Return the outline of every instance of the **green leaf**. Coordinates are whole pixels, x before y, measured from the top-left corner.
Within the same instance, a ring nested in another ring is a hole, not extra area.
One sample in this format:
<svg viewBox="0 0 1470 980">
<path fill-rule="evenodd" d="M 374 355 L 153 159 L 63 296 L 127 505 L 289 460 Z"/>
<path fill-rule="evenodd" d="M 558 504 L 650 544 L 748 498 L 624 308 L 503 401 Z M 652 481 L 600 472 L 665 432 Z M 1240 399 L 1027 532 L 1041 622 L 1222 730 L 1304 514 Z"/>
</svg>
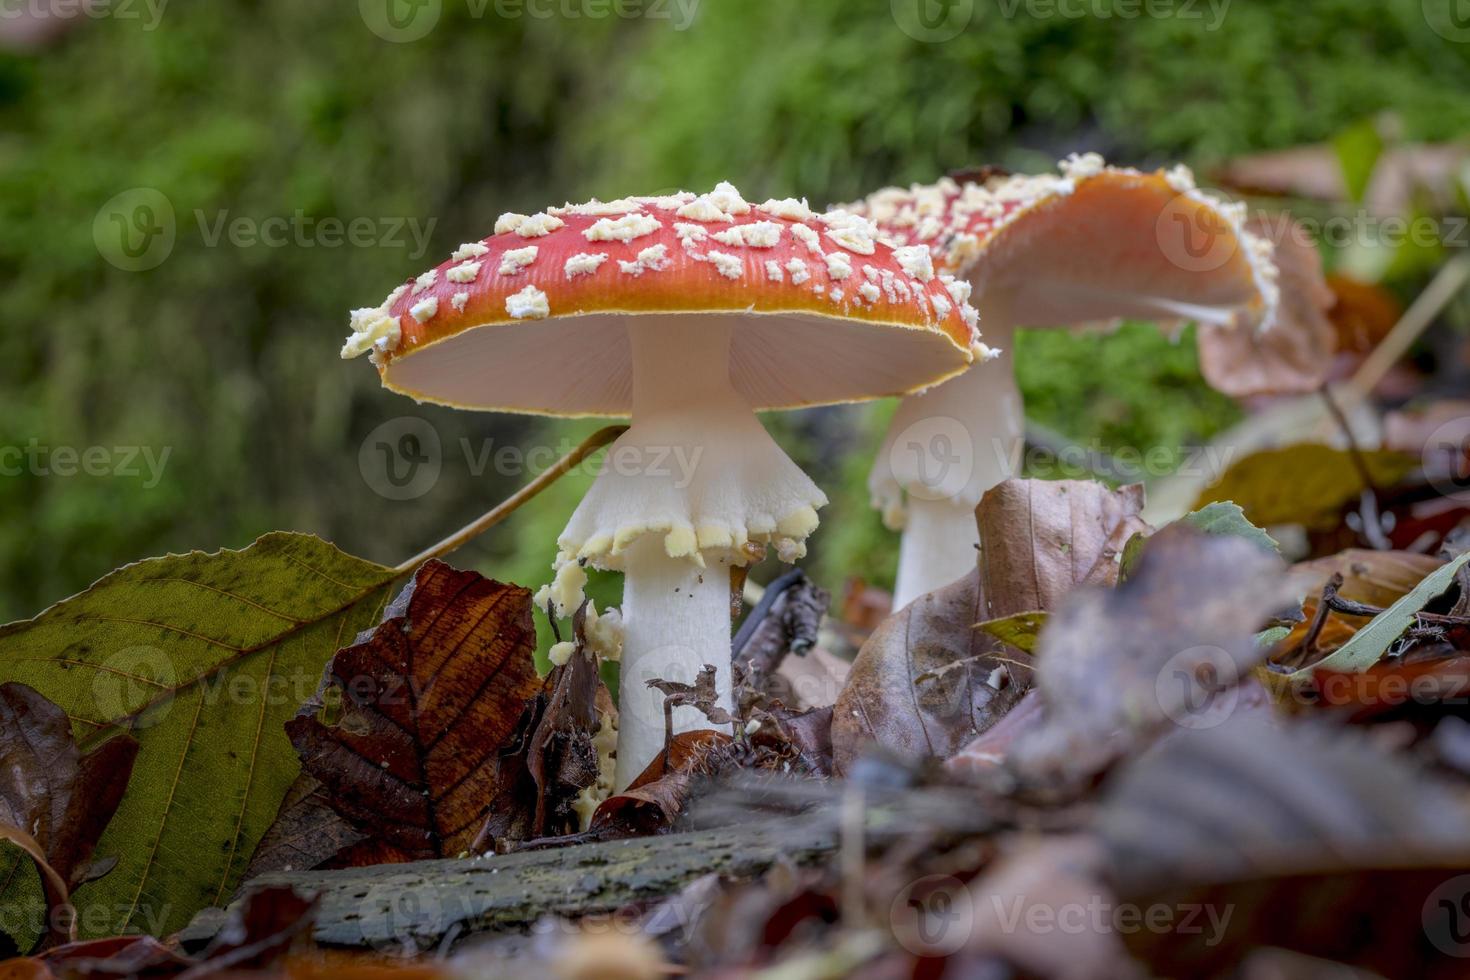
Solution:
<svg viewBox="0 0 1470 980">
<path fill-rule="evenodd" d="M 1375 122 L 1370 119 L 1358 123 L 1340 132 L 1333 140 L 1333 146 L 1339 161 L 1347 191 L 1352 201 L 1361 202 L 1365 195 L 1379 160 L 1384 150 L 1384 142 Z"/>
<path fill-rule="evenodd" d="M 1045 611 L 1029 611 L 977 624 L 974 628 L 983 631 L 999 640 L 1028 654 L 1034 654 L 1040 634 L 1046 623 L 1049 614 Z"/>
<path fill-rule="evenodd" d="M 1240 537 L 1270 552 L 1279 554 L 1280 546 L 1271 536 L 1248 520 L 1240 506 L 1229 500 L 1210 504 L 1179 519 L 1176 523 L 1184 524 L 1211 535 Z M 1120 577 L 1126 579 L 1134 568 L 1148 540 L 1148 535 L 1136 534 L 1125 544 L 1120 567 Z"/>
<path fill-rule="evenodd" d="M 378 620 L 396 577 L 392 570 L 345 554 L 313 536 L 273 532 L 244 550 L 174 555 L 127 565 L 33 619 L 0 627 L 0 681 L 20 681 L 65 709 L 84 748 L 125 729 L 141 743 L 127 795 L 97 846 L 97 858 L 119 858 L 108 875 L 77 890 L 82 935 L 103 936 L 138 930 L 160 936 L 182 927 L 199 909 L 227 901 L 300 766 L 282 726 L 314 690 L 333 652 Z M 24 877 L 0 865 L 0 908 L 24 897 Z"/>
<path fill-rule="evenodd" d="M 1183 517 L 1180 522 L 1212 535 L 1228 535 L 1240 537 L 1266 550 L 1279 554 L 1280 546 L 1269 534 L 1249 521 L 1241 507 L 1232 501 L 1220 501 L 1208 505 Z"/>
<path fill-rule="evenodd" d="M 1291 634 L 1291 628 L 1286 626 L 1276 626 L 1258 633 L 1255 638 L 1255 644 L 1258 649 L 1271 649 Z"/>
<path fill-rule="evenodd" d="M 1345 644 L 1326 658 L 1286 677 L 1293 684 L 1306 683 L 1317 670 L 1328 670 L 1344 673 L 1362 673 L 1377 664 L 1391 646 L 1413 623 L 1417 614 L 1430 602 L 1445 593 L 1454 581 L 1456 573 L 1470 561 L 1470 552 L 1466 552 L 1440 568 L 1421 581 L 1417 586 L 1360 630 Z"/>
</svg>

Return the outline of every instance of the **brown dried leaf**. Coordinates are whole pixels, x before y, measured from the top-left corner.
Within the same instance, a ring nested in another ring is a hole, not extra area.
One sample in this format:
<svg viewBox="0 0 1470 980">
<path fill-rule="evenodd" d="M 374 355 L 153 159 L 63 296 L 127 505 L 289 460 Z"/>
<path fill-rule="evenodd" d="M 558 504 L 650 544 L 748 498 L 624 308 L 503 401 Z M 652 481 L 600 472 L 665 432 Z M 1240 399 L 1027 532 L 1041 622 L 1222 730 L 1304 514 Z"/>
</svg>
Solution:
<svg viewBox="0 0 1470 980">
<path fill-rule="evenodd" d="M 974 911 L 974 927 L 966 945 L 971 953 L 999 956 L 1031 975 L 1082 980 L 1104 977 L 1117 980 L 1145 975 L 1131 959 L 1110 921 L 1090 916 L 1057 929 L 1058 916 L 1066 910 L 1111 906 L 1112 900 L 1100 878 L 1104 858 L 1096 841 L 1087 837 L 1061 837 L 1029 843 L 1006 855 L 969 887 L 969 900 Z"/>
<path fill-rule="evenodd" d="M 665 753 L 660 753 L 626 790 L 605 800 L 594 813 L 588 835 L 592 840 L 660 833 L 670 828 L 685 808 L 694 776 L 712 774 L 724 766 L 723 753 L 732 742 L 731 736 L 704 728 L 675 735 L 668 748 L 666 766 Z"/>
<path fill-rule="evenodd" d="M 965 746 L 944 763 L 945 769 L 963 778 L 977 778 L 1001 766 L 1012 744 L 1019 738 L 1040 726 L 1044 719 L 1040 693 L 1033 688 L 995 724 Z"/>
<path fill-rule="evenodd" d="M 244 877 L 248 881 L 267 873 L 328 867 L 355 867 L 371 863 L 390 863 L 382 860 L 363 860 L 373 855 L 364 854 L 357 846 L 368 840 L 367 835 L 354 827 L 331 807 L 329 790 L 311 775 L 303 773 L 291 787 L 282 803 L 274 822 L 258 846 Z"/>
<path fill-rule="evenodd" d="M 234 909 L 210 945 L 196 957 L 188 957 L 150 937 L 125 936 L 70 944 L 47 952 L 38 961 L 61 976 L 91 978 L 95 980 L 123 980 L 143 976 L 193 980 L 206 976 L 265 975 L 253 973 L 269 967 L 309 935 L 315 912 L 316 900 L 302 897 L 289 888 L 275 887 L 259 890 Z"/>
<path fill-rule="evenodd" d="M 976 622 L 1037 610 L 1052 611 L 1076 585 L 1109 585 L 1118 581 L 1117 559 L 1130 537 L 1151 530 L 1139 516 L 1145 503 L 1143 485 L 1131 485 L 1114 490 L 1092 481 L 1054 481 L 1010 479 L 988 491 L 976 513 L 984 549 L 981 562 L 987 613 Z"/>
<path fill-rule="evenodd" d="M 572 806 L 583 789 L 595 783 L 599 775 L 599 755 L 593 740 L 600 725 L 599 702 L 608 696 L 598 674 L 596 658 L 587 648 L 583 629 L 585 604 L 573 620 L 578 647 L 566 664 L 553 669 L 540 693 L 527 704 L 522 719 L 501 756 L 501 782 L 490 813 L 471 850 L 486 850 L 493 841 L 500 850 L 505 843 L 575 832 L 580 822 Z"/>
<path fill-rule="evenodd" d="M 13 833 L 5 835 L 31 853 L 41 866 L 48 902 L 53 912 L 68 901 L 68 893 L 86 878 L 93 849 L 123 797 L 139 747 L 131 736 L 117 736 L 83 754 L 74 741 L 71 721 L 62 709 L 23 683 L 0 684 L 0 827 L 7 826 L 25 838 L 24 842 Z M 57 915 L 49 915 L 53 941 L 64 938 Z"/>
<path fill-rule="evenodd" d="M 1205 534 L 1184 524 L 1171 525 L 1152 536 L 1129 579 L 1115 589 L 1080 589 L 1052 615 L 1035 658 L 1038 686 L 1047 709 L 1046 723 L 1017 742 L 1011 753 L 1021 773 L 1032 778 L 1071 784 L 1103 769 L 1118 754 L 1168 721 L 1187 726 L 1234 711 L 1239 697 L 1238 681 L 1266 655 L 1253 636 L 1289 596 L 1280 559 L 1242 537 Z"/>
<path fill-rule="evenodd" d="M 947 758 L 1006 713 L 1023 693 L 1028 673 L 1025 655 L 972 628 L 976 623 L 1027 611 L 1051 609 L 1077 584 L 1116 582 L 1117 558 L 1128 538 L 1147 527 L 1137 515 L 1143 506 L 1143 488 L 1135 486 L 1113 491 L 1099 484 L 1079 481 L 1008 480 L 987 493 L 976 513 L 984 546 L 978 572 L 916 601 L 885 621 L 861 649 L 833 714 L 834 769 L 841 775 L 871 740 L 908 755 Z M 994 676 L 999 688 L 987 683 Z"/>
<path fill-rule="evenodd" d="M 541 687 L 531 659 L 535 641 L 530 592 L 430 560 L 385 612 L 384 623 L 335 655 L 319 692 L 286 727 L 307 771 L 329 788 L 329 804 L 355 828 L 413 858 L 454 856 L 468 849 L 484 825 L 498 792 L 503 788 L 501 750 L 522 720 L 525 703 Z M 342 717 L 332 726 L 318 719 L 327 690 L 333 686 L 342 692 Z M 534 800 L 521 800 L 522 807 L 535 808 Z"/>
<path fill-rule="evenodd" d="M 1450 926 L 1463 930 L 1463 920 L 1446 921 L 1436 897 L 1449 898 L 1450 912 L 1460 913 L 1470 861 L 1470 816 L 1460 792 L 1382 748 L 1358 730 L 1234 718 L 1215 729 L 1183 732 L 1130 763 L 1112 784 L 1099 811 L 1097 828 L 1108 853 L 1109 878 L 1120 898 L 1142 906 L 1214 909 L 1219 927 L 1198 932 L 1138 930 L 1123 938 L 1161 976 L 1212 976 L 1228 970 L 1253 947 L 1277 946 L 1376 970 L 1386 976 L 1463 976 L 1463 938 L 1446 948 Z"/>
<path fill-rule="evenodd" d="M 1253 232 L 1276 242 L 1275 259 L 1279 270 L 1280 303 L 1276 318 L 1261 331 L 1209 324 L 1201 326 L 1198 336 L 1200 368 L 1207 381 L 1219 391 L 1237 397 L 1267 394 L 1303 394 L 1315 391 L 1329 378 L 1338 339 L 1328 314 L 1336 299 L 1324 280 L 1320 255 L 1305 229 L 1285 215 L 1273 218 L 1253 217 L 1246 226 Z"/>
</svg>

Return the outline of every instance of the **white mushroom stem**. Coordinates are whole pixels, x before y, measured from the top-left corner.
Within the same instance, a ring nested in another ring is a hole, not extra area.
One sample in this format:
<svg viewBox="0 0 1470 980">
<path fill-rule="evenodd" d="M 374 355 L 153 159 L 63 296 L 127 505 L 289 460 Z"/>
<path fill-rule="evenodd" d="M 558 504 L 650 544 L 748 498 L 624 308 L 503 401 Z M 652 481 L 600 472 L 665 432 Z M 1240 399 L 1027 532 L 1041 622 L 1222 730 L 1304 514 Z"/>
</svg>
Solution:
<svg viewBox="0 0 1470 980">
<path fill-rule="evenodd" d="M 931 500 L 911 497 L 907 502 L 904 526 L 900 540 L 899 560 L 893 602 L 894 610 L 900 609 L 921 596 L 968 575 L 976 566 L 978 559 L 978 536 L 973 509 L 949 500 Z"/>
<path fill-rule="evenodd" d="M 731 709 L 729 570 L 750 561 L 749 543 L 769 541 L 786 561 L 800 557 L 825 497 L 770 438 L 732 382 L 731 320 L 718 317 L 647 316 L 628 319 L 632 364 L 632 427 L 609 448 L 601 473 L 558 541 L 565 560 L 576 558 L 624 572 L 624 633 L 616 787 L 623 790 L 664 748 L 663 694 L 646 687 L 649 678 L 691 683 L 705 664 L 716 667 L 718 706 Z M 691 706 L 674 712 L 674 733 L 716 727 Z"/>
<path fill-rule="evenodd" d="M 692 682 L 703 663 L 715 666 L 719 706 L 732 711 L 730 566 L 716 564 L 702 569 L 687 560 L 669 560 L 659 539 L 647 536 L 630 548 L 626 558 L 623 606 L 626 622 L 619 688 L 619 721 L 616 785 L 619 790 L 627 787 L 662 749 L 665 739 L 664 694 L 646 684 L 651 678 Z M 675 733 L 715 727 L 695 707 L 675 707 L 672 724 Z"/>
<path fill-rule="evenodd" d="M 982 364 L 925 393 L 905 398 L 896 413 L 870 479 L 870 486 L 889 522 L 903 528 L 893 608 L 897 609 L 964 576 L 977 567 L 979 538 L 975 510 L 986 491 L 1018 473 L 1024 441 L 1024 412 L 1008 348 L 994 361 Z M 987 339 L 1009 333 L 996 324 L 987 323 Z"/>
</svg>

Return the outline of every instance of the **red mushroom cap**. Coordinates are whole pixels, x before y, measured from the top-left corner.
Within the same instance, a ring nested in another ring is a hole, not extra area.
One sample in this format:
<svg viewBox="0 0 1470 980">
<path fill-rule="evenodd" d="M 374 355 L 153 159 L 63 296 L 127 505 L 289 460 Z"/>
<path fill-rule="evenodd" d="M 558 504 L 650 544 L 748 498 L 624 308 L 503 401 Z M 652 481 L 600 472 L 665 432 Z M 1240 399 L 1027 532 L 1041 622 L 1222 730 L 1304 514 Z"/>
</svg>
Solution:
<svg viewBox="0 0 1470 980">
<path fill-rule="evenodd" d="M 813 213 L 799 200 L 750 205 L 727 183 L 709 194 L 638 198 L 554 208 L 537 215 L 504 214 L 491 237 L 462 246 L 451 259 L 395 291 L 381 307 L 356 311 L 344 357 L 372 350 L 385 386 L 422 400 L 466 407 L 560 415 L 621 415 L 630 410 L 630 354 L 623 317 L 668 314 L 740 317 L 730 353 L 734 383 L 757 410 L 839 402 L 910 392 L 964 371 L 979 350 L 968 286 L 934 271 L 926 248 L 897 248 L 879 240 L 872 222 L 847 212 Z"/>
<path fill-rule="evenodd" d="M 1021 292 L 1021 325 L 1067 325 L 1124 316 L 1186 320 L 1191 312 L 1215 311 L 1234 326 L 1265 327 L 1274 320 L 1278 298 L 1271 243 L 1248 232 L 1244 205 L 1227 203 L 1198 189 L 1187 167 L 1149 173 L 1108 166 L 1094 153 L 1063 160 L 1060 174 L 1024 175 L 984 174 L 979 182 L 962 183 L 947 178 L 935 184 L 883 190 L 848 208 L 871 217 L 887 239 L 897 245 L 923 245 L 930 250 L 936 268 L 968 279 L 988 306 Z"/>
</svg>

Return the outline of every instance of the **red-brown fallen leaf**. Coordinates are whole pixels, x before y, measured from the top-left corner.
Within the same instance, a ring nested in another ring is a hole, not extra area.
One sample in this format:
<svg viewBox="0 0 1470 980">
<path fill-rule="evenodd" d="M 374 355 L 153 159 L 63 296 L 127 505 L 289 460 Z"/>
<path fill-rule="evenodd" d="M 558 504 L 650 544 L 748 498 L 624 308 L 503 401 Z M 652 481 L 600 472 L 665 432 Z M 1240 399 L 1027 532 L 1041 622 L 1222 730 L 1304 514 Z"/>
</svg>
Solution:
<svg viewBox="0 0 1470 980">
<path fill-rule="evenodd" d="M 723 765 L 722 753 L 732 742 L 730 735 L 706 729 L 699 729 L 675 735 L 669 746 L 667 766 L 664 753 L 660 753 L 626 790 L 605 800 L 594 813 L 588 835 L 593 839 L 654 834 L 668 829 L 683 811 L 694 776 L 714 772 Z"/>
<path fill-rule="evenodd" d="M 834 709 L 832 733 L 835 771 L 841 775 L 872 740 L 911 756 L 947 758 L 1006 713 L 1023 694 L 1029 672 L 1027 656 L 972 628 L 977 623 L 1025 611 L 1051 608 L 1080 583 L 1112 584 L 1118 576 L 1117 557 L 1128 538 L 1147 527 L 1137 515 L 1143 506 L 1143 488 L 1135 486 L 1113 491 L 1097 483 L 1074 481 L 1009 480 L 987 492 L 976 514 L 984 546 L 978 571 L 916 601 L 886 620 L 863 646 Z"/>
<path fill-rule="evenodd" d="M 83 755 L 72 737 L 72 723 L 63 710 L 34 690 L 17 682 L 0 685 L 0 834 L 18 844 L 38 861 L 50 908 L 48 941 L 57 942 L 69 938 L 60 909 L 67 904 L 70 892 L 86 878 L 95 844 L 111 819 L 126 788 L 138 749 L 137 741 L 126 735 L 115 737 Z"/>
<path fill-rule="evenodd" d="M 1111 920 L 1095 916 L 1080 916 L 1060 927 L 1026 927 L 1029 922 L 1061 923 L 1055 917 L 1074 909 L 1111 908 L 1116 904 L 1102 879 L 1104 855 L 1097 841 L 1090 837 L 1051 837 L 1025 844 L 999 860 L 968 888 L 974 912 L 974 925 L 967 944 L 970 952 L 1000 956 L 1029 975 L 1069 978 L 1109 978 L 1119 980 L 1145 975 L 1130 958 Z"/>
<path fill-rule="evenodd" d="M 798 712 L 774 704 L 768 709 L 758 709 L 755 718 L 760 725 L 750 736 L 751 746 L 783 760 L 774 767 L 824 777 L 832 774 L 832 707 L 813 708 Z"/>
<path fill-rule="evenodd" d="M 233 912 L 210 945 L 197 956 L 188 956 L 173 947 L 148 936 L 122 936 L 69 944 L 54 948 L 32 961 L 12 961 L 40 965 L 48 972 L 15 974 L 19 977 L 85 977 L 94 980 L 127 980 L 142 976 L 187 980 L 207 976 L 251 975 L 272 966 L 309 935 L 317 900 L 301 897 L 289 888 L 267 888 L 250 895 L 239 909 Z M 5 976 L 6 964 L 0 964 L 0 977 Z"/>
<path fill-rule="evenodd" d="M 420 962 L 375 954 L 353 953 L 334 950 L 318 950 L 286 957 L 280 966 L 285 980 L 439 980 L 445 978 L 465 976 L 462 972 L 440 964 Z"/>
<path fill-rule="evenodd" d="M 1361 673 L 1347 673 L 1322 669 L 1314 672 L 1311 690 L 1321 707 L 1346 709 L 1349 722 L 1363 722 L 1408 704 L 1464 706 L 1470 687 L 1470 654 L 1452 657 L 1408 663 L 1380 663 Z"/>
<path fill-rule="evenodd" d="M 1269 218 L 1254 216 L 1247 224 L 1248 229 L 1275 242 L 1281 300 L 1275 320 L 1262 331 L 1203 324 L 1197 337 L 1201 372 L 1209 383 L 1218 390 L 1236 397 L 1270 394 L 1303 394 L 1316 391 L 1329 378 L 1338 337 L 1328 314 L 1336 299 L 1323 278 L 1320 254 L 1304 228 L 1285 215 Z"/>
<path fill-rule="evenodd" d="M 535 639 L 530 591 L 430 560 L 386 610 L 384 622 L 335 656 L 318 692 L 286 727 L 307 771 L 329 789 L 329 805 L 356 828 L 411 858 L 454 856 L 467 850 L 480 832 L 503 783 L 501 751 L 521 721 L 526 702 L 542 687 L 531 662 Z M 332 726 L 317 719 L 329 688 L 342 691 L 342 717 Z"/>
<path fill-rule="evenodd" d="M 55 976 L 43 962 L 37 959 L 27 958 L 17 958 L 0 963 L 0 980 L 51 980 Z"/>
<path fill-rule="evenodd" d="M 331 807 L 329 790 L 311 775 L 303 772 L 291 787 L 280 806 L 275 820 L 257 847 L 243 879 L 248 881 L 267 873 L 325 868 L 359 867 L 368 864 L 402 862 L 406 857 L 377 854 L 367 835 L 355 828 Z"/>
<path fill-rule="evenodd" d="M 1035 610 L 1051 611 L 1078 585 L 1113 585 L 1118 579 L 1118 558 L 1130 537 L 1151 529 L 1140 517 L 1145 497 L 1143 485 L 1124 486 L 1115 490 L 1093 481 L 1010 479 L 987 491 L 976 514 L 984 549 L 981 566 L 984 576 L 985 614 L 978 622 Z"/>
<path fill-rule="evenodd" d="M 1327 276 L 1327 283 L 1337 300 L 1328 313 L 1336 333 L 1338 350 L 1348 354 L 1365 355 L 1370 352 L 1386 337 L 1402 316 L 1403 310 L 1397 299 L 1381 286 L 1361 281 L 1341 273 Z"/>
</svg>

